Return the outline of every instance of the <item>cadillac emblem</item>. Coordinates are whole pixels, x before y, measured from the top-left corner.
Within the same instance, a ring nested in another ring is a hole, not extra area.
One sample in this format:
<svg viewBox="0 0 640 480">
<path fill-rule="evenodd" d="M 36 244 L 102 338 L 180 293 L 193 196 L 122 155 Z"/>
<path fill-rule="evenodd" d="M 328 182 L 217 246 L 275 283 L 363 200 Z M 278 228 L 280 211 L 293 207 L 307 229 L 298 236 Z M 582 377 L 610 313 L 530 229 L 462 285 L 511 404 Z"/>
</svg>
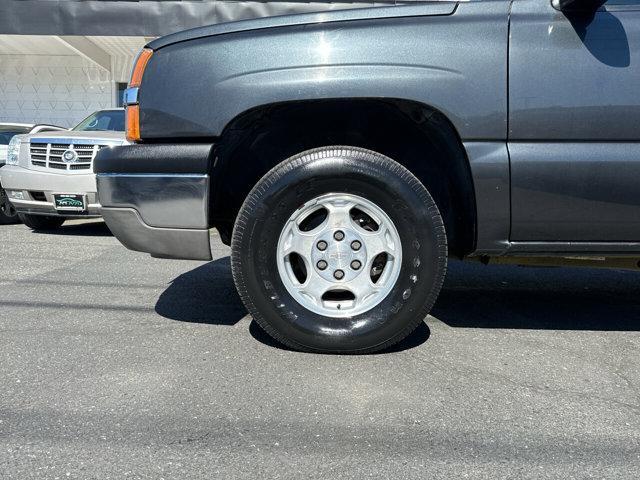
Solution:
<svg viewBox="0 0 640 480">
<path fill-rule="evenodd" d="M 62 160 L 66 163 L 73 163 L 77 162 L 78 158 L 77 152 L 76 151 L 72 149 L 68 149 L 63 152 L 62 156 Z"/>
</svg>

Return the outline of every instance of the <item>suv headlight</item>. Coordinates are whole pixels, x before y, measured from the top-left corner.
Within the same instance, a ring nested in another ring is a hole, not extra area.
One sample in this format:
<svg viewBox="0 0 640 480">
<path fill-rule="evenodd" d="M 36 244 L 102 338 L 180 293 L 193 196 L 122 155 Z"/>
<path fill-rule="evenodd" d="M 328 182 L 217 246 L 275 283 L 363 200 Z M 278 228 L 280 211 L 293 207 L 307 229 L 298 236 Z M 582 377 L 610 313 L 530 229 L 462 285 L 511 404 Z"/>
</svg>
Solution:
<svg viewBox="0 0 640 480">
<path fill-rule="evenodd" d="M 9 144 L 7 148 L 7 154 L 6 165 L 18 165 L 20 147 L 22 142 L 21 136 L 16 135 L 11 139 Z"/>
</svg>

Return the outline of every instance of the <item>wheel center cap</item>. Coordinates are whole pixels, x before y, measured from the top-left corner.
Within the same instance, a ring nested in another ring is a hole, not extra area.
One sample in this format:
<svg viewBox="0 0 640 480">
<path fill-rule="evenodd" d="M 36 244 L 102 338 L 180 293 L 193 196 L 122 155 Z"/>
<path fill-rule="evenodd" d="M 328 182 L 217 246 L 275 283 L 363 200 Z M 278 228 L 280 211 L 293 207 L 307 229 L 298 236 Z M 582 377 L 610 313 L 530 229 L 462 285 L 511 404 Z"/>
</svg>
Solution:
<svg viewBox="0 0 640 480">
<path fill-rule="evenodd" d="M 348 250 L 344 248 L 342 242 L 339 245 L 337 242 L 329 246 L 327 250 L 326 256 L 330 267 L 338 268 L 342 268 L 346 267 L 354 256 L 352 251 Z"/>
<path fill-rule="evenodd" d="M 347 282 L 355 278 L 364 270 L 367 263 L 366 247 L 361 236 L 353 230 L 343 228 L 324 232 L 317 237 L 313 246 L 312 257 L 314 267 L 320 276 L 331 282 Z"/>
</svg>

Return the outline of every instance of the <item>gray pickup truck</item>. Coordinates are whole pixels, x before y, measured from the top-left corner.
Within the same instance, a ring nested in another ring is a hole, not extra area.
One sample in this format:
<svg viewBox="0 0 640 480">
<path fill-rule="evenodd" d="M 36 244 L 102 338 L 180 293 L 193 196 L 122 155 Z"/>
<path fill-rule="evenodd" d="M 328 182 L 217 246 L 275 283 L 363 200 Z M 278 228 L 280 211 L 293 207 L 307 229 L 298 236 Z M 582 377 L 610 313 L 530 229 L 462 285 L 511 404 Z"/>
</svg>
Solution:
<svg viewBox="0 0 640 480">
<path fill-rule="evenodd" d="M 252 316 L 270 335 L 292 348 L 310 351 L 359 353 L 380 350 L 401 340 L 422 322 L 436 300 L 445 276 L 448 258 L 531 265 L 590 265 L 637 268 L 640 257 L 640 0 L 479 0 L 414 2 L 403 5 L 277 17 L 197 28 L 152 41 L 137 59 L 127 95 L 127 133 L 133 145 L 100 151 L 95 163 L 102 213 L 109 227 L 125 246 L 160 257 L 210 260 L 209 229 L 214 227 L 231 247 L 232 273 L 241 297 Z"/>
</svg>

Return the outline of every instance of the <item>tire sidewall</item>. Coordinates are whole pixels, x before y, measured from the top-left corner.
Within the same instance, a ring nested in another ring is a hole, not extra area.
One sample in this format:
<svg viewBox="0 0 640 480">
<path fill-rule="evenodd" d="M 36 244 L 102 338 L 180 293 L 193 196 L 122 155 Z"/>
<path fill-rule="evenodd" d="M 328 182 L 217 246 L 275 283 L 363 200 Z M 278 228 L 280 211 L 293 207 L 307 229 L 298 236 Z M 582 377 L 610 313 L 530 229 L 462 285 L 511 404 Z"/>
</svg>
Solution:
<svg viewBox="0 0 640 480">
<path fill-rule="evenodd" d="M 8 204 L 10 201 L 7 195 L 5 190 L 0 187 L 0 202 L 3 205 L 0 205 L 0 224 L 7 224 L 16 223 L 19 221 L 17 212 L 14 210 L 14 215 L 8 215 L 3 211 L 5 202 Z"/>
<path fill-rule="evenodd" d="M 65 217 L 49 216 L 44 216 L 28 214 L 18 213 L 18 218 L 28 227 L 36 231 L 43 231 L 58 229 L 65 221 Z"/>
</svg>

